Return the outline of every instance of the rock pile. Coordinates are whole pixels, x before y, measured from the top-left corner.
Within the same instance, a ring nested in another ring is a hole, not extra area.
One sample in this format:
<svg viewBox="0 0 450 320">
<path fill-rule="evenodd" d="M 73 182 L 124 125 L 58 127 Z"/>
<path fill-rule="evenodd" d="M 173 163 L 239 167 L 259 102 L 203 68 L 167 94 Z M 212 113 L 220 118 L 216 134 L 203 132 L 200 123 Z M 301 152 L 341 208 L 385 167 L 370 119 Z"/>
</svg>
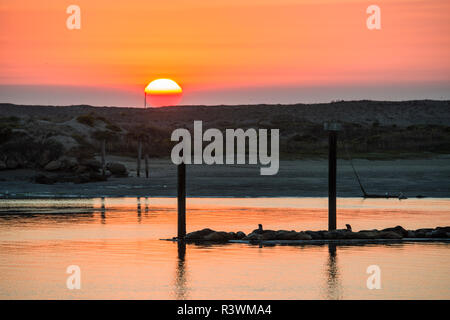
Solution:
<svg viewBox="0 0 450 320">
<path fill-rule="evenodd" d="M 375 229 L 371 230 L 362 230 L 354 233 L 350 228 L 331 231 L 302 231 L 298 232 L 294 230 L 263 230 L 261 226 L 247 235 L 243 231 L 235 232 L 216 231 L 209 229 L 204 229 L 186 234 L 185 240 L 190 241 L 199 241 L 226 242 L 230 240 L 246 240 L 253 241 L 276 240 L 336 240 L 359 239 L 386 239 L 421 238 L 450 238 L 450 227 L 442 227 L 412 230 L 407 230 L 400 226 L 379 230 Z"/>
<path fill-rule="evenodd" d="M 102 172 L 102 165 L 100 161 L 93 159 L 88 159 L 77 161 L 73 158 L 63 157 L 49 162 L 44 167 L 45 173 L 41 173 L 35 176 L 33 180 L 37 183 L 46 184 L 60 183 L 65 182 L 82 183 L 103 181 L 107 180 L 110 176 L 123 177 L 129 176 L 125 165 L 115 162 L 106 164 L 106 170 L 104 176 Z"/>
<path fill-rule="evenodd" d="M 245 238 L 245 234 L 241 231 L 235 232 L 237 233 L 233 232 L 215 231 L 207 228 L 189 233 L 185 236 L 185 240 L 192 241 L 203 241 L 222 242 L 226 242 L 230 240 L 241 240 Z"/>
</svg>

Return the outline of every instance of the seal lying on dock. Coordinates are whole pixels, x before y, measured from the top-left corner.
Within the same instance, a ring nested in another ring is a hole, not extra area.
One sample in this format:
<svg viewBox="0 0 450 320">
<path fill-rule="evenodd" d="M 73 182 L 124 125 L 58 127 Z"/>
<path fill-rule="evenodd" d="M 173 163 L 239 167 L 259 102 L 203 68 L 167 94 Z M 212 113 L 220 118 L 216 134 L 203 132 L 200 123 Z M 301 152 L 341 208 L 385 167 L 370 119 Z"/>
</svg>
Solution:
<svg viewBox="0 0 450 320">
<path fill-rule="evenodd" d="M 388 240 L 395 240 L 421 238 L 427 238 L 434 239 L 438 238 L 445 239 L 450 239 L 450 227 L 442 227 L 411 230 L 407 230 L 400 226 L 379 230 L 375 229 L 371 230 L 362 230 L 357 232 L 353 232 L 350 225 L 346 225 L 348 229 L 341 229 L 330 231 L 302 231 L 298 232 L 294 230 L 289 231 L 285 230 L 263 230 L 262 225 L 247 235 L 243 231 L 234 232 L 216 231 L 208 228 L 188 233 L 183 240 L 195 242 L 228 242 L 232 240 L 257 241 L 274 240 L 341 240 L 356 239 L 379 240 L 387 239 Z M 179 240 L 174 237 L 173 240 Z"/>
</svg>

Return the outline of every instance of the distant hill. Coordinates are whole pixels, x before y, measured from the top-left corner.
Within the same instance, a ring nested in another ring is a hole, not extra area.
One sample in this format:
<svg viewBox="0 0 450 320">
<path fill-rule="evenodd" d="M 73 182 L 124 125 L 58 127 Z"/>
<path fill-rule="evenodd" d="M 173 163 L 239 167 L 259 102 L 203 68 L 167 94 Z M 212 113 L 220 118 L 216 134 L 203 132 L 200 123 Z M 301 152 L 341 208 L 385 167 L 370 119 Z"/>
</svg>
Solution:
<svg viewBox="0 0 450 320">
<path fill-rule="evenodd" d="M 10 116 L 44 118 L 60 121 L 68 120 L 79 115 L 93 112 L 112 121 L 119 123 L 129 123 L 130 121 L 150 124 L 167 124 L 171 125 L 178 122 L 191 122 L 195 120 L 202 120 L 212 124 L 218 121 L 227 121 L 236 124 L 262 121 L 266 120 L 275 123 L 289 121 L 293 122 L 300 121 L 306 121 L 314 123 L 321 123 L 331 119 L 343 122 L 355 123 L 363 125 L 370 125 L 376 122 L 384 126 L 395 125 L 404 127 L 411 125 L 424 124 L 445 125 L 450 123 L 450 101 L 421 100 L 396 102 L 390 101 L 364 101 L 343 101 L 330 103 L 312 104 L 277 105 L 194 106 L 186 106 L 155 108 L 144 109 L 140 108 L 98 107 L 85 105 L 63 106 L 51 106 L 0 104 L 0 117 L 6 117 Z"/>
<path fill-rule="evenodd" d="M 185 106 L 143 109 L 139 108 L 95 107 L 85 105 L 71 106 L 27 106 L 8 104 L 0 104 L 0 162 L 12 159 L 21 166 L 42 166 L 52 159 L 63 155 L 76 158 L 89 158 L 99 153 L 102 139 L 107 139 L 107 153 L 119 155 L 135 155 L 139 136 L 143 137 L 144 151 L 151 157 L 168 157 L 173 144 L 170 140 L 171 132 L 177 128 L 192 128 L 194 120 L 202 120 L 204 129 L 215 128 L 222 130 L 229 128 L 275 128 L 280 129 L 280 150 L 283 158 L 325 157 L 327 153 L 327 136 L 323 128 L 323 122 L 331 120 L 342 122 L 344 130 L 340 134 L 340 141 L 345 143 L 352 156 L 366 158 L 389 158 L 426 156 L 433 153 L 450 153 L 450 101 L 419 100 L 398 102 L 382 101 L 346 101 L 323 104 L 213 106 Z M 345 156 L 343 145 L 339 144 L 340 155 Z"/>
</svg>

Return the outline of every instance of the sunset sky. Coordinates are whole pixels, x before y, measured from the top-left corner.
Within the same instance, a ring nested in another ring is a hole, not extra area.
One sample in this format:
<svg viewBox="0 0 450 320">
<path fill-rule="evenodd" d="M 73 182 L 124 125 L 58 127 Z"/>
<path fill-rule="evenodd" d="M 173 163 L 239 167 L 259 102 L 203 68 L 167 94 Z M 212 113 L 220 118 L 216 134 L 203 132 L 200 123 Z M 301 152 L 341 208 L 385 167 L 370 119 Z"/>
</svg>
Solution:
<svg viewBox="0 0 450 320">
<path fill-rule="evenodd" d="M 299 102 L 328 102 L 334 99 L 373 99 L 399 100 L 428 98 L 450 99 L 450 0 L 379 0 L 375 1 L 353 0 L 176 0 L 166 1 L 144 0 L 70 0 L 0 0 L 0 102 L 32 104 L 80 104 L 130 106 L 142 106 L 144 88 L 151 81 L 158 78 L 171 78 L 181 85 L 184 93 L 182 104 L 294 103 Z M 68 15 L 65 8 L 76 3 L 81 9 L 81 30 L 70 30 L 65 26 Z M 376 3 L 381 9 L 381 30 L 368 30 L 366 7 Z"/>
</svg>

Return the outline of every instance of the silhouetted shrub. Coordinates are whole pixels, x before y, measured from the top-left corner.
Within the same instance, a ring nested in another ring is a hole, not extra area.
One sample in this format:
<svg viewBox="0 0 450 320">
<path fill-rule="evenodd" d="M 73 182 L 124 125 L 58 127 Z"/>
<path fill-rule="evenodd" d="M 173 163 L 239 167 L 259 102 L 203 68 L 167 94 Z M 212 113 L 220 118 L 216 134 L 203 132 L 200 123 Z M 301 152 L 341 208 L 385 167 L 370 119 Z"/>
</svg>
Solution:
<svg viewBox="0 0 450 320">
<path fill-rule="evenodd" d="M 18 136 L 5 143 L 0 145 L 0 152 L 4 157 L 16 159 L 21 163 L 26 163 L 31 167 L 54 160 L 62 156 L 64 152 L 64 147 L 60 142 L 50 139 L 39 141 L 27 136 Z"/>
<path fill-rule="evenodd" d="M 86 115 L 81 115 L 77 117 L 77 120 L 78 122 L 86 125 L 92 127 L 95 125 L 95 120 L 96 120 L 95 116 L 92 115 L 94 114 L 88 114 Z"/>
<path fill-rule="evenodd" d="M 78 162 L 82 162 L 84 160 L 88 160 L 94 158 L 95 154 L 94 150 L 92 147 L 86 146 L 80 146 L 73 148 L 69 153 L 69 155 L 74 157 L 76 158 Z"/>
<path fill-rule="evenodd" d="M 8 141 L 12 136 L 12 132 L 11 128 L 7 127 L 5 127 L 0 129 L 0 144 L 2 144 Z"/>
<path fill-rule="evenodd" d="M 109 122 L 106 126 L 107 129 L 115 132 L 119 132 L 122 131 L 120 127 L 116 125 Z"/>
</svg>

